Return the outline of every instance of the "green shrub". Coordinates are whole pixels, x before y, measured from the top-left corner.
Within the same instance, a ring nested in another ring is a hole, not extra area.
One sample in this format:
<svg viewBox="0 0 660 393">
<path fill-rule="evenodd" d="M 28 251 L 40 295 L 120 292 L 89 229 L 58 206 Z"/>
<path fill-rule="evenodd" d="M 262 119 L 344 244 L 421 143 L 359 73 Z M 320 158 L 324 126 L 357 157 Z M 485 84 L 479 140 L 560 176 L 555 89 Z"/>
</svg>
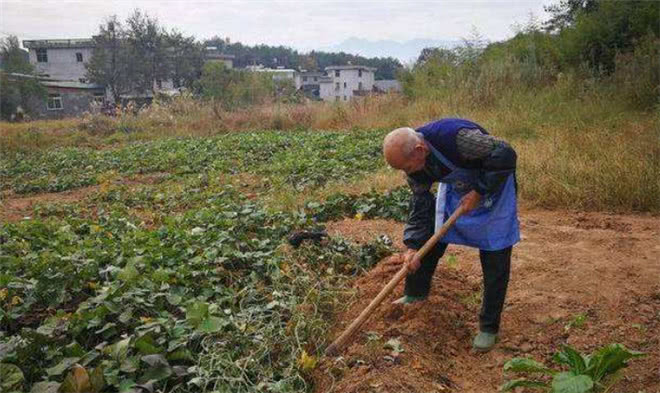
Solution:
<svg viewBox="0 0 660 393">
<path fill-rule="evenodd" d="M 622 369 L 626 367 L 628 360 L 645 356 L 643 353 L 630 350 L 620 344 L 611 344 L 595 351 L 589 355 L 581 354 L 568 345 L 564 345 L 562 351 L 557 352 L 553 357 L 554 362 L 568 369 L 567 371 L 555 370 L 531 359 L 523 358 L 516 358 L 512 359 L 504 365 L 504 372 L 514 372 L 545 375 L 551 377 L 551 381 L 536 379 L 532 380 L 524 378 L 509 381 L 501 387 L 501 391 L 510 391 L 517 387 L 528 387 L 537 388 L 552 393 L 587 393 L 607 390 L 617 382 L 622 376 Z"/>
</svg>

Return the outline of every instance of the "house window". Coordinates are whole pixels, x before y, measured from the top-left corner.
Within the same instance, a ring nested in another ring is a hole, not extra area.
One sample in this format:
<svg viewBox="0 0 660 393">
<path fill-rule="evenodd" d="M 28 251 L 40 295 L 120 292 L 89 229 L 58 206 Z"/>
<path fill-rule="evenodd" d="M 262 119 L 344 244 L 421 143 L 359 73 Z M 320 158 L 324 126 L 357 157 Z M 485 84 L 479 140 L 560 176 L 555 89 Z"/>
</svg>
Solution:
<svg viewBox="0 0 660 393">
<path fill-rule="evenodd" d="M 47 104 L 47 109 L 50 110 L 62 110 L 63 108 L 61 95 L 59 94 L 49 94 Z"/>
<path fill-rule="evenodd" d="M 105 94 L 101 92 L 95 92 L 93 98 L 93 102 L 103 105 L 104 101 Z"/>
<path fill-rule="evenodd" d="M 45 48 L 38 48 L 37 50 L 36 48 L 37 62 L 48 62 L 47 53 L 47 49 Z"/>
<path fill-rule="evenodd" d="M 362 90 L 363 89 L 363 85 L 362 82 L 359 82 L 358 85 L 358 90 Z"/>
<path fill-rule="evenodd" d="M 362 69 L 359 69 L 358 72 L 358 77 L 362 77 Z"/>
<path fill-rule="evenodd" d="M 76 53 L 76 58 L 77 62 L 83 62 L 83 54 L 79 52 Z"/>
<path fill-rule="evenodd" d="M 317 77 L 313 77 L 313 81 L 315 82 L 319 80 L 318 79 Z"/>
<path fill-rule="evenodd" d="M 347 100 L 347 96 L 344 95 L 343 98 L 345 102 Z"/>
<path fill-rule="evenodd" d="M 307 82 L 307 78 L 308 80 L 307 76 L 303 76 L 302 78 L 303 82 Z"/>
<path fill-rule="evenodd" d="M 335 84 L 335 90 L 339 90 L 340 88 L 340 84 L 341 83 L 337 82 Z"/>
<path fill-rule="evenodd" d="M 348 87 L 347 86 L 347 84 L 345 81 L 343 85 L 344 85 L 344 88 Z"/>
<path fill-rule="evenodd" d="M 335 70 L 335 77 L 339 77 L 340 75 L 340 70 Z"/>
</svg>

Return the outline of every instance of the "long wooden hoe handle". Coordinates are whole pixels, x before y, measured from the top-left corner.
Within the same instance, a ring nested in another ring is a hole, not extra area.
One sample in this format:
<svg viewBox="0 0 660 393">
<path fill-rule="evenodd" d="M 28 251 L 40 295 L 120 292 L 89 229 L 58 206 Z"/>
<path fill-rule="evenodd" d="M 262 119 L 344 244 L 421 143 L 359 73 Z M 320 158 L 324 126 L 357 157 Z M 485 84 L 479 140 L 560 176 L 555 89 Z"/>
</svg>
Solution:
<svg viewBox="0 0 660 393">
<path fill-rule="evenodd" d="M 330 356 L 338 354 L 339 350 L 344 346 L 353 335 L 366 321 L 380 304 L 392 291 L 396 286 L 408 273 L 407 265 L 404 265 L 380 292 L 362 312 L 326 350 L 325 354 Z M 443 237 L 455 222 L 464 212 L 463 206 L 459 206 L 436 233 L 427 241 L 421 249 L 416 252 L 414 258 L 422 259 L 433 247 L 441 237 Z"/>
</svg>

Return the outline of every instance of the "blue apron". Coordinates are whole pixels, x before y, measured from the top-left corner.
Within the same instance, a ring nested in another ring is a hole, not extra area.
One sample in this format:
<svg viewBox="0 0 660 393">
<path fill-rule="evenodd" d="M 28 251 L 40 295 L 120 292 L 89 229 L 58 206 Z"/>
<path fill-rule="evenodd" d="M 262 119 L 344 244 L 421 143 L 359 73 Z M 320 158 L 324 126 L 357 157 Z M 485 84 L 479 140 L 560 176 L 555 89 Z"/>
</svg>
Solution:
<svg viewBox="0 0 660 393">
<path fill-rule="evenodd" d="M 440 242 L 470 246 L 481 250 L 494 251 L 503 249 L 512 246 L 520 240 L 519 223 L 517 215 L 517 205 L 514 174 L 511 174 L 497 192 L 484 195 L 476 208 L 460 217 Z M 460 204 L 461 198 L 470 191 L 474 189 L 479 177 L 479 170 L 471 169 L 465 169 L 457 167 L 437 150 L 427 141 L 427 145 L 435 157 L 451 170 L 450 174 L 444 177 L 439 184 L 436 200 L 436 208 L 435 231 L 439 229 L 447 218 L 453 213 Z"/>
</svg>

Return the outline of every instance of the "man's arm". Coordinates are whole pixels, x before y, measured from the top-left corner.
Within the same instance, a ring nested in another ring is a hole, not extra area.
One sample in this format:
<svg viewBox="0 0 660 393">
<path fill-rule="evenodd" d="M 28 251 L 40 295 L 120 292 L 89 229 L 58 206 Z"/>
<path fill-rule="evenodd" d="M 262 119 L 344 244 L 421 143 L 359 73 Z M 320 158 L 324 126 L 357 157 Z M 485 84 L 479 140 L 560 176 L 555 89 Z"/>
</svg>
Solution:
<svg viewBox="0 0 660 393">
<path fill-rule="evenodd" d="M 403 243 L 410 249 L 419 250 L 429 238 L 433 235 L 435 215 L 435 198 L 430 190 L 432 184 L 422 180 L 416 180 L 412 177 L 408 176 L 408 183 L 413 193 L 410 202 L 410 211 L 407 223 L 404 228 Z"/>
<path fill-rule="evenodd" d="M 474 163 L 480 170 L 479 178 L 475 190 L 482 195 L 497 191 L 510 174 L 515 173 L 517 157 L 515 150 L 509 144 L 490 135 L 483 134 L 479 129 L 461 129 L 458 134 L 456 140 L 459 154 L 462 159 L 467 162 Z"/>
</svg>

